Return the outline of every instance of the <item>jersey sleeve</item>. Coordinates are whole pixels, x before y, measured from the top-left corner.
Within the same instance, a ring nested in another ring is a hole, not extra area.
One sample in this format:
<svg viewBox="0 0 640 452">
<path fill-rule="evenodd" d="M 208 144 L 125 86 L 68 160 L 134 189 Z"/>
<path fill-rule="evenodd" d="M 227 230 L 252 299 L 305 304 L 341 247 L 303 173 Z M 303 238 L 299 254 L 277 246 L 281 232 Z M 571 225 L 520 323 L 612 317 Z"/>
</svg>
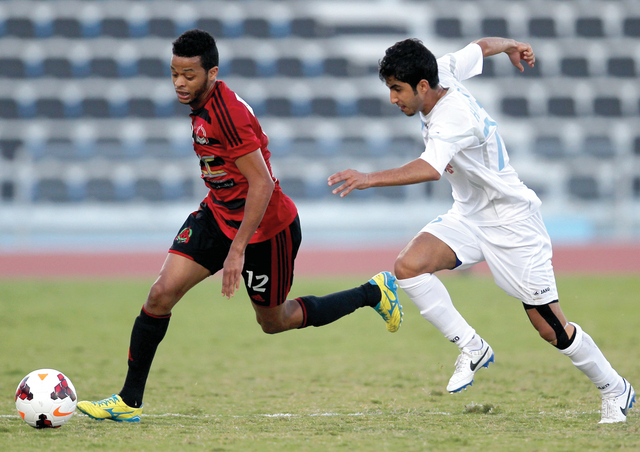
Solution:
<svg viewBox="0 0 640 452">
<path fill-rule="evenodd" d="M 419 157 L 428 163 L 441 174 L 443 174 L 447 166 L 454 156 L 461 150 L 479 144 L 479 138 L 476 130 L 470 122 L 464 125 L 444 119 L 430 130 L 428 136 L 425 140 L 425 149 Z M 460 111 L 460 115 L 464 115 L 464 111 Z"/>
<path fill-rule="evenodd" d="M 260 149 L 260 141 L 256 134 L 252 124 L 252 114 L 242 102 L 235 99 L 225 102 L 226 108 L 221 108 L 217 110 L 217 119 L 221 133 L 222 140 L 225 145 L 228 157 L 234 160 L 244 155 Z"/>
<path fill-rule="evenodd" d="M 460 82 L 482 73 L 483 65 L 483 53 L 481 47 L 475 43 L 471 43 L 462 49 L 456 52 L 445 55 L 437 60 L 439 73 L 443 73 L 451 76 Z"/>
</svg>

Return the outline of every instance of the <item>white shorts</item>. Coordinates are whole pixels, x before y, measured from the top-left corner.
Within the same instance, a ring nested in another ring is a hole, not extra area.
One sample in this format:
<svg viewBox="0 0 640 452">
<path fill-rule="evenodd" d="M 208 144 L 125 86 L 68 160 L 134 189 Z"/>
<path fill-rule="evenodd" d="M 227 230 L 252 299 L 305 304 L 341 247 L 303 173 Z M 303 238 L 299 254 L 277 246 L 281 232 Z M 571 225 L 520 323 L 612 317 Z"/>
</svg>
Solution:
<svg viewBox="0 0 640 452">
<path fill-rule="evenodd" d="M 543 305 L 559 299 L 551 260 L 552 250 L 550 239 L 540 213 L 538 212 L 526 219 L 503 226 L 479 226 L 460 216 L 450 213 L 440 216 L 424 227 L 421 231 L 429 233 L 446 243 L 455 253 L 460 263 L 455 270 L 468 268 L 482 261 L 486 261 L 497 285 L 510 295 L 530 305 Z"/>
</svg>

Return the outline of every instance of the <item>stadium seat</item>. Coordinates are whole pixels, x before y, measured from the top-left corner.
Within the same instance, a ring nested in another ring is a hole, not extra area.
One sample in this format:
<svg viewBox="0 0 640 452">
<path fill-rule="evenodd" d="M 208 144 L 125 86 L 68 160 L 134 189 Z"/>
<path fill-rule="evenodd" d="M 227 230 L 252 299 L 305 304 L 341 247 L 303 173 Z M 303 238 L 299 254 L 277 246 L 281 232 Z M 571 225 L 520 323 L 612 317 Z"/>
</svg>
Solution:
<svg viewBox="0 0 640 452">
<path fill-rule="evenodd" d="M 58 203 L 71 201 L 67 185 L 63 180 L 54 178 L 44 178 L 37 181 L 34 188 L 33 199 L 36 202 L 54 202 Z"/>
<path fill-rule="evenodd" d="M 233 58 L 230 63 L 230 70 L 232 75 L 236 75 L 246 77 L 258 77 L 258 64 L 256 60 L 251 58 Z"/>
<path fill-rule="evenodd" d="M 640 37 L 640 17 L 629 17 L 624 20 L 623 25 L 623 31 L 625 36 L 636 38 Z"/>
<path fill-rule="evenodd" d="M 14 36 L 18 38 L 28 39 L 29 38 L 36 38 L 34 23 L 30 19 L 24 18 L 17 18 L 9 17 L 5 22 L 5 35 L 10 36 Z"/>
<path fill-rule="evenodd" d="M 82 109 L 83 115 L 88 117 L 99 118 L 106 118 L 110 116 L 109 107 L 109 103 L 106 99 L 102 98 L 86 98 L 82 100 Z"/>
<path fill-rule="evenodd" d="M 341 57 L 328 57 L 323 62 L 323 72 L 327 75 L 338 77 L 345 77 L 349 76 L 349 66 L 350 64 L 348 59 Z"/>
<path fill-rule="evenodd" d="M 137 61 L 137 71 L 138 75 L 150 77 L 155 78 L 168 78 L 170 75 L 170 67 L 169 60 L 165 61 L 159 58 L 149 57 L 141 58 Z"/>
<path fill-rule="evenodd" d="M 588 61 L 586 58 L 580 57 L 572 57 L 570 58 L 563 58 L 561 61 L 561 73 L 566 76 L 573 77 L 589 77 Z"/>
<path fill-rule="evenodd" d="M 366 97 L 364 98 L 359 98 L 356 103 L 358 114 L 371 117 L 384 117 L 396 115 L 398 111 L 396 107 L 387 101 L 377 97 Z"/>
<path fill-rule="evenodd" d="M 362 157 L 370 155 L 369 144 L 365 138 L 360 136 L 351 136 L 343 138 L 340 144 L 340 153 L 345 155 L 357 157 Z"/>
<path fill-rule="evenodd" d="M 304 63 L 299 58 L 289 57 L 281 58 L 276 60 L 276 74 L 281 76 L 290 77 L 302 77 L 306 76 L 305 71 Z"/>
<path fill-rule="evenodd" d="M 52 77 L 65 79 L 73 77 L 72 63 L 68 59 L 64 58 L 46 58 L 43 62 L 43 76 L 47 76 Z"/>
<path fill-rule="evenodd" d="M 19 58 L 10 58 L 0 58 L 0 78 L 24 78 L 26 75 L 25 65 L 23 60 Z"/>
<path fill-rule="evenodd" d="M 463 37 L 461 21 L 457 18 L 453 17 L 454 18 L 437 18 L 435 21 L 435 31 L 437 35 L 443 38 L 461 38 Z"/>
<path fill-rule="evenodd" d="M 315 98 L 311 100 L 311 114 L 323 117 L 334 117 L 338 116 L 338 104 L 336 100 L 332 98 L 328 97 L 322 97 L 320 98 Z"/>
<path fill-rule="evenodd" d="M 575 100 L 571 97 L 566 97 L 552 97 L 548 99 L 548 113 L 550 116 L 571 117 L 576 117 L 576 104 Z"/>
<path fill-rule="evenodd" d="M 98 77 L 111 78 L 115 78 L 119 77 L 118 64 L 117 60 L 110 58 L 95 58 L 90 61 L 90 71 L 92 76 Z"/>
<path fill-rule="evenodd" d="M 155 202 L 162 201 L 164 197 L 163 194 L 163 188 L 162 184 L 159 180 L 152 178 L 141 178 L 136 180 L 134 184 L 134 198 L 141 199 L 141 200 Z"/>
<path fill-rule="evenodd" d="M 594 112 L 597 116 L 618 117 L 622 116 L 622 102 L 619 98 L 611 96 L 599 96 L 594 99 Z"/>
<path fill-rule="evenodd" d="M 19 115 L 18 103 L 15 99 L 7 98 L 0 98 L 0 118 L 5 119 L 13 119 L 18 117 Z"/>
<path fill-rule="evenodd" d="M 636 156 L 640 156 L 640 136 L 636 136 L 634 140 L 633 141 L 633 154 Z"/>
<path fill-rule="evenodd" d="M 635 59 L 628 57 L 617 57 L 615 58 L 610 58 L 607 62 L 607 72 L 610 76 L 617 77 L 636 77 Z"/>
<path fill-rule="evenodd" d="M 152 118 L 156 117 L 156 108 L 155 104 L 151 99 L 147 98 L 140 98 L 136 97 L 129 100 L 128 109 L 128 116 L 143 118 Z"/>
<path fill-rule="evenodd" d="M 285 177 L 279 179 L 280 185 L 285 194 L 292 198 L 294 201 L 307 198 L 307 193 L 305 181 L 302 177 Z"/>
<path fill-rule="evenodd" d="M 117 38 L 127 38 L 130 36 L 129 29 L 129 24 L 127 20 L 123 18 L 106 18 L 102 20 L 100 28 L 100 34 L 103 36 Z"/>
<path fill-rule="evenodd" d="M 19 150 L 23 145 L 22 140 L 9 138 L 7 139 L 0 139 L 0 156 L 5 160 L 14 160 L 17 155 Z"/>
<path fill-rule="evenodd" d="M 269 38 L 271 34 L 270 29 L 270 25 L 269 21 L 263 18 L 249 18 L 244 21 L 244 32 L 245 36 L 257 38 Z"/>
<path fill-rule="evenodd" d="M 557 136 L 537 136 L 534 142 L 533 150 L 534 154 L 544 158 L 553 159 L 562 159 L 566 154 L 563 141 Z"/>
<path fill-rule="evenodd" d="M 0 201 L 5 202 L 11 202 L 15 200 L 16 194 L 16 184 L 12 181 L 3 181 L 0 185 Z"/>
<path fill-rule="evenodd" d="M 62 119 L 65 115 L 63 102 L 59 99 L 53 98 L 41 98 L 36 100 L 36 116 L 40 118 L 58 119 Z"/>
<path fill-rule="evenodd" d="M 503 113 L 509 116 L 518 117 L 527 117 L 530 115 L 529 108 L 529 103 L 527 98 L 523 97 L 504 97 L 501 102 L 501 109 Z"/>
<path fill-rule="evenodd" d="M 610 158 L 615 156 L 615 148 L 613 142 L 608 136 L 600 135 L 588 135 L 584 140 L 583 145 L 583 149 L 586 154 L 599 158 Z"/>
<path fill-rule="evenodd" d="M 174 39 L 178 36 L 177 29 L 176 25 L 172 19 L 164 18 L 153 18 L 148 21 L 148 35 L 157 37 L 161 38 Z"/>
<path fill-rule="evenodd" d="M 550 17 L 535 17 L 528 20 L 528 32 L 530 36 L 540 38 L 553 38 L 557 37 L 556 26 L 555 20 Z"/>
<path fill-rule="evenodd" d="M 114 182 L 107 178 L 95 178 L 87 181 L 85 191 L 85 199 L 88 201 L 111 202 L 117 201 L 118 199 Z"/>
<path fill-rule="evenodd" d="M 196 21 L 196 28 L 206 31 L 213 35 L 217 39 L 225 36 L 223 32 L 224 28 L 223 21 L 217 18 L 201 18 Z"/>
<path fill-rule="evenodd" d="M 600 38 L 604 37 L 604 25 L 601 19 L 596 17 L 589 17 L 587 18 L 578 18 L 575 25 L 576 35 L 581 37 L 592 38 Z"/>
<path fill-rule="evenodd" d="M 481 21 L 482 36 L 512 36 L 509 32 L 508 26 L 508 22 L 503 18 L 486 18 Z"/>
<path fill-rule="evenodd" d="M 265 116 L 286 117 L 290 117 L 292 114 L 292 102 L 288 98 L 280 97 L 276 97 L 272 98 L 267 98 L 265 101 Z"/>
<path fill-rule="evenodd" d="M 53 20 L 53 35 L 62 37 L 67 38 L 77 39 L 82 37 L 82 27 L 79 20 L 72 18 L 62 18 L 58 17 Z"/>
<path fill-rule="evenodd" d="M 568 184 L 568 192 L 572 196 L 582 200 L 594 200 L 599 198 L 599 191 L 598 182 L 593 176 L 585 175 L 575 175 L 570 177 Z"/>
</svg>

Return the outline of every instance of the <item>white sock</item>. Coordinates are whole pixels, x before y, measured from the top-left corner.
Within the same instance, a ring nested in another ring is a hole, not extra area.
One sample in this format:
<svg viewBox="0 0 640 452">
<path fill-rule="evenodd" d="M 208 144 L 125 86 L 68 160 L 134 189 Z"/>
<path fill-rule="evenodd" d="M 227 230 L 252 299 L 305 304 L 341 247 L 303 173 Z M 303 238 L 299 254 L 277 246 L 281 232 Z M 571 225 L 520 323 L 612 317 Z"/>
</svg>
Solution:
<svg viewBox="0 0 640 452">
<path fill-rule="evenodd" d="M 435 275 L 426 273 L 412 278 L 397 280 L 398 284 L 418 308 L 422 316 L 433 325 L 450 341 L 462 348 L 468 345 L 475 337 L 480 344 L 480 337 L 475 335 L 475 331 L 454 307 L 449 294 L 442 282 Z"/>
<path fill-rule="evenodd" d="M 601 391 L 602 395 L 617 394 L 621 393 L 624 389 L 624 382 L 621 376 L 616 372 L 592 339 L 580 326 L 572 322 L 569 322 L 576 328 L 575 338 L 572 344 L 566 349 L 559 351 L 569 357 L 574 365 L 584 373 L 596 386 Z"/>
</svg>

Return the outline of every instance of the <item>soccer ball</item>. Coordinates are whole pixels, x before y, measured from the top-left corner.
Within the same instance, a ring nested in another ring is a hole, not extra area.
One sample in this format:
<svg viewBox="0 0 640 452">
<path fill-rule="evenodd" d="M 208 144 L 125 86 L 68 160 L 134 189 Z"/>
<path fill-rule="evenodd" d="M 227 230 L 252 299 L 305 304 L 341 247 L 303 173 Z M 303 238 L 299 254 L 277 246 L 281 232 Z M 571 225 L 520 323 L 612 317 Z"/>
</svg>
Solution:
<svg viewBox="0 0 640 452">
<path fill-rule="evenodd" d="M 15 399 L 16 407 L 21 417 L 26 423 L 35 428 L 58 428 L 68 421 L 72 416 L 76 408 L 77 402 L 76 392 L 71 380 L 61 372 L 53 369 L 39 369 L 28 374 L 17 387 Z"/>
</svg>

